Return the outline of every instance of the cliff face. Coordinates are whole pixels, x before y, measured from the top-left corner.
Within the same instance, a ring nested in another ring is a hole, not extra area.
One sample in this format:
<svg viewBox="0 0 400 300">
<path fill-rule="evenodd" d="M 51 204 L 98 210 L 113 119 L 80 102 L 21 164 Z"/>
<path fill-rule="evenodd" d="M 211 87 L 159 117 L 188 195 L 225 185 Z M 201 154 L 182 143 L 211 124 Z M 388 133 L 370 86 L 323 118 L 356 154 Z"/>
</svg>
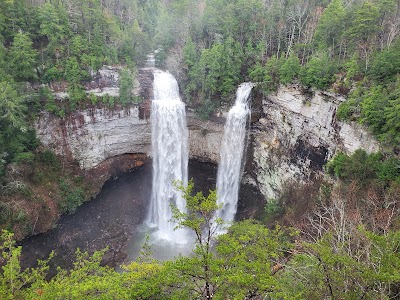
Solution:
<svg viewBox="0 0 400 300">
<path fill-rule="evenodd" d="M 202 161 L 216 163 L 216 165 L 219 161 L 220 150 L 224 127 L 223 123 L 207 120 L 209 121 L 205 121 L 198 118 L 191 113 L 187 114 L 187 123 L 189 131 L 189 157 Z"/>
<path fill-rule="evenodd" d="M 140 119 L 140 109 L 137 105 L 128 108 L 115 110 L 103 109 L 84 110 L 73 114 L 64 119 L 45 113 L 41 115 L 36 124 L 37 134 L 42 143 L 52 149 L 57 154 L 69 157 L 78 161 L 82 169 L 92 169 L 108 158 L 128 153 L 142 153 L 151 156 L 151 129 L 150 118 Z M 209 162 L 217 163 L 219 158 L 219 150 L 223 132 L 223 125 L 215 122 L 203 121 L 191 115 L 187 119 L 189 131 L 189 149 L 190 157 Z"/>
<path fill-rule="evenodd" d="M 63 119 L 47 114 L 42 114 L 36 124 L 37 133 L 42 143 L 54 150 L 56 154 L 70 157 L 78 161 L 82 169 L 90 169 L 95 167 L 108 158 L 127 153 L 142 153 L 149 154 L 151 146 L 151 126 L 148 120 L 139 118 L 139 106 L 134 106 L 124 109 L 120 109 L 113 111 L 106 109 L 97 109 L 80 111 Z"/>
<path fill-rule="evenodd" d="M 337 120 L 336 113 L 338 106 L 344 99 L 335 95 L 319 91 L 308 93 L 304 92 L 297 86 L 282 87 L 275 93 L 261 100 L 262 116 L 253 125 L 252 133 L 254 137 L 253 142 L 255 176 L 258 187 L 267 199 L 278 197 L 285 183 L 297 182 L 303 183 L 318 177 L 322 175 L 322 167 L 334 154 L 340 151 L 350 154 L 360 147 L 369 152 L 379 151 L 379 146 L 373 137 L 357 124 L 346 124 Z"/>
<path fill-rule="evenodd" d="M 140 153 L 151 157 L 151 141 L 150 104 L 153 97 L 153 68 L 144 68 L 139 70 L 134 91 L 135 95 L 141 98 L 142 103 L 121 109 L 95 108 L 76 112 L 63 119 L 47 113 L 42 113 L 35 124 L 38 136 L 44 145 L 52 149 L 55 153 L 78 161 L 82 169 L 90 170 L 98 166 L 107 159 L 124 154 Z M 223 132 L 223 124 L 199 119 L 193 113 L 189 113 L 187 121 L 189 130 L 189 149 L 190 157 L 209 162 L 217 163 L 219 158 L 219 150 Z M 114 93 L 118 86 L 118 72 L 109 67 L 104 67 L 93 77 L 93 81 L 86 86 L 87 92 L 102 96 L 105 92 L 110 95 L 118 96 L 118 93 Z M 57 92 L 57 97 L 61 99 L 62 92 Z"/>
<path fill-rule="evenodd" d="M 379 146 L 372 136 L 357 124 L 346 124 L 336 120 L 336 111 L 339 105 L 344 99 L 335 95 L 319 91 L 313 92 L 302 91 L 299 86 L 281 87 L 276 93 L 264 98 L 254 92 L 252 123 L 247 154 L 244 182 L 258 187 L 266 199 L 277 198 L 286 183 L 304 183 L 321 176 L 323 167 L 327 160 L 339 151 L 350 153 L 361 147 L 369 152 L 377 151 Z M 151 142 L 150 105 L 152 97 L 152 68 L 139 70 L 138 82 L 134 92 L 143 99 L 142 104 L 123 109 L 94 109 L 81 111 L 62 119 L 45 113 L 41 115 L 36 124 L 38 135 L 42 142 L 59 154 L 77 160 L 82 168 L 88 170 L 94 169 L 107 159 L 128 153 L 140 153 L 151 157 Z M 187 122 L 189 130 L 189 157 L 204 161 L 218 163 L 223 131 L 223 121 L 200 120 L 192 113 L 188 113 Z M 115 87 L 115 82 L 109 79 L 110 72 L 106 73 L 95 82 L 110 82 Z"/>
</svg>

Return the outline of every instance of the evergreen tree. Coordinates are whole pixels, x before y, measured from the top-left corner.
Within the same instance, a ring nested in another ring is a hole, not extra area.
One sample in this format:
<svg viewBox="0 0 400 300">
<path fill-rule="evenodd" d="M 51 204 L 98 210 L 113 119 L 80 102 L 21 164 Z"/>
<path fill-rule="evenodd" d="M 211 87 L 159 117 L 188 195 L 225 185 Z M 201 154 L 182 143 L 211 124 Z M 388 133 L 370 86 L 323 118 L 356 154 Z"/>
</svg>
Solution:
<svg viewBox="0 0 400 300">
<path fill-rule="evenodd" d="M 315 38 L 316 42 L 320 44 L 320 48 L 325 49 L 326 47 L 330 47 L 334 49 L 335 46 L 338 45 L 342 36 L 344 28 L 344 22 L 345 12 L 342 0 L 333 0 L 327 7 L 319 20 L 317 29 L 315 34 Z"/>
<path fill-rule="evenodd" d="M 33 49 L 31 40 L 28 34 L 22 32 L 18 32 L 15 36 L 12 44 L 9 51 L 8 55 L 10 63 L 10 67 L 9 69 L 14 76 L 16 80 L 20 81 L 27 80 L 31 80 L 35 78 L 35 68 L 37 65 L 37 59 L 38 55 L 37 51 Z"/>
</svg>

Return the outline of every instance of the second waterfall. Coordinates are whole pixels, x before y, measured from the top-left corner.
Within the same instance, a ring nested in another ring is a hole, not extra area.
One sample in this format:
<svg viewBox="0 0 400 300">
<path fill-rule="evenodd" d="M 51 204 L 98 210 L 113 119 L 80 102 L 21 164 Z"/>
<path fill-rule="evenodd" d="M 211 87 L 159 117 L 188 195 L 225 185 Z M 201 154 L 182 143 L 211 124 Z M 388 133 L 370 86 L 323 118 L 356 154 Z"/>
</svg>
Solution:
<svg viewBox="0 0 400 300">
<path fill-rule="evenodd" d="M 186 121 L 185 104 L 180 100 L 178 85 L 176 79 L 169 73 L 156 70 L 154 73 L 154 99 L 152 103 L 151 122 L 152 120 L 152 145 L 153 167 L 153 183 L 149 215 L 148 213 L 147 224 L 151 227 L 157 227 L 157 237 L 166 240 L 184 242 L 186 241 L 186 233 L 182 230 L 178 230 L 174 231 L 175 223 L 171 222 L 172 214 L 170 204 L 174 205 L 182 211 L 185 211 L 186 204 L 180 193 L 175 190 L 173 186 L 173 181 L 179 180 L 186 186 L 188 174 L 187 172 L 188 164 L 188 131 L 186 125 Z"/>
<path fill-rule="evenodd" d="M 237 208 L 238 196 L 242 166 L 242 161 L 246 143 L 246 127 L 250 112 L 249 98 L 253 84 L 245 82 L 241 84 L 237 91 L 235 104 L 229 112 L 224 129 L 224 134 L 221 147 L 220 160 L 217 177 L 217 203 L 223 206 L 217 213 L 217 217 L 222 218 L 225 222 L 229 222 L 233 221 Z"/>
</svg>

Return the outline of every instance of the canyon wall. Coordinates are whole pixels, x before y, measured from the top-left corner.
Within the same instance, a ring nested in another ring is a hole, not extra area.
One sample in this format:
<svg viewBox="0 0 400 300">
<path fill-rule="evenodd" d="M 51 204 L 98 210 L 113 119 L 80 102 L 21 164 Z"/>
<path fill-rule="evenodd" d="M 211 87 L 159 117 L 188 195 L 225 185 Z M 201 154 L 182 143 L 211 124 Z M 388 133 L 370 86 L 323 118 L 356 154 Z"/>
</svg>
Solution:
<svg viewBox="0 0 400 300">
<path fill-rule="evenodd" d="M 379 146 L 372 136 L 356 123 L 343 123 L 337 120 L 336 115 L 337 108 L 344 98 L 327 92 L 315 91 L 305 91 L 296 85 L 279 87 L 278 91 L 266 97 L 255 91 L 253 95 L 253 112 L 247 154 L 247 159 L 243 182 L 257 187 L 266 199 L 277 198 L 286 183 L 304 183 L 322 176 L 323 165 L 337 152 L 351 153 L 360 147 L 369 152 L 379 151 Z M 36 128 L 40 140 L 58 154 L 77 160 L 82 168 L 88 170 L 95 168 L 107 159 L 128 153 L 140 153 L 151 157 L 151 142 L 150 105 L 152 97 L 152 67 L 139 70 L 134 94 L 141 98 L 141 104 L 116 109 L 96 108 L 79 111 L 62 119 L 46 113 L 41 114 L 36 123 Z M 189 131 L 189 157 L 208 162 L 218 163 L 223 131 L 224 119 L 202 120 L 189 110 L 187 120 Z M 116 83 L 112 70 L 108 69 L 97 74 L 96 80 L 89 86 L 99 93 L 107 91 L 107 81 L 114 90 Z"/>
<path fill-rule="evenodd" d="M 253 163 L 255 180 L 260 190 L 267 199 L 278 197 L 284 185 L 292 183 L 304 183 L 321 176 L 324 164 L 336 153 L 340 151 L 350 154 L 359 148 L 364 149 L 368 152 L 374 152 L 379 150 L 379 145 L 373 137 L 358 124 L 354 123 L 349 124 L 338 121 L 336 117 L 336 112 L 339 104 L 346 99 L 328 92 L 314 91 L 304 91 L 297 85 L 291 86 L 281 87 L 274 93 L 259 100 L 262 112 L 261 117 L 252 125 L 253 144 Z"/>
<path fill-rule="evenodd" d="M 106 159 L 129 153 L 141 153 L 151 157 L 151 135 L 150 112 L 151 100 L 153 96 L 153 90 L 152 86 L 153 80 L 153 68 L 143 68 L 139 70 L 133 93 L 142 100 L 139 104 L 132 104 L 125 108 L 92 108 L 78 111 L 63 118 L 44 112 L 39 116 L 35 124 L 38 136 L 42 143 L 53 150 L 57 154 L 78 161 L 82 169 L 90 170 L 98 166 Z M 190 157 L 203 161 L 217 163 L 219 158 L 219 150 L 223 132 L 223 124 L 216 122 L 200 120 L 193 112 L 188 114 L 187 122 L 189 130 L 189 147 Z M 103 67 L 86 86 L 87 93 L 94 93 L 98 95 L 108 94 L 114 96 L 119 95 L 115 90 L 118 85 L 118 71 L 109 67 Z M 63 92 L 57 90 L 56 97 L 61 101 L 64 96 Z"/>
</svg>

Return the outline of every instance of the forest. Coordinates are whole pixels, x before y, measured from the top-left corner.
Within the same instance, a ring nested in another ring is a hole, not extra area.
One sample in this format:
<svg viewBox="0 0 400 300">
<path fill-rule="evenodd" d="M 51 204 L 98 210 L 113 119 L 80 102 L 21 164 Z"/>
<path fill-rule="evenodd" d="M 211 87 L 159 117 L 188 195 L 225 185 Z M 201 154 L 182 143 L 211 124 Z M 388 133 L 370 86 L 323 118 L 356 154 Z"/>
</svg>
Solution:
<svg viewBox="0 0 400 300">
<path fill-rule="evenodd" d="M 224 235 L 215 235 L 215 228 L 225 225 L 211 217 L 217 208 L 215 190 L 206 195 L 193 193 L 193 185 L 178 187 L 191 209 L 189 214 L 175 211 L 174 217 L 180 225 L 196 233 L 196 247 L 192 256 L 161 262 L 151 258 L 151 245 L 145 242 L 140 258 L 117 271 L 101 264 L 103 251 L 90 254 L 77 251 L 76 260 L 70 270 L 58 269 L 56 275 L 49 279 L 47 261 L 41 261 L 36 268 L 22 270 L 19 260 L 21 251 L 10 231 L 3 231 L 0 243 L 0 299 L 400 299 L 400 157 L 400 3 L 394 0 L 49 0 L 0 0 L 0 196 L 20 193 L 32 196 L 26 188 L 8 180 L 13 164 L 27 165 L 53 177 L 66 201 L 61 211 L 71 214 L 82 202 L 86 192 L 84 182 L 63 175 L 59 158 L 41 147 L 32 124 L 39 113 L 45 111 L 63 118 L 79 109 L 98 107 L 125 107 L 139 102 L 131 93 L 133 79 L 149 53 L 155 52 L 157 67 L 168 69 L 178 79 L 184 102 L 205 120 L 217 109 L 231 104 L 236 87 L 243 81 L 257 82 L 257 91 L 266 96 L 274 92 L 282 85 L 300 84 L 304 91 L 327 90 L 346 98 L 337 111 L 337 118 L 345 122 L 356 122 L 366 127 L 382 144 L 382 152 L 369 154 L 360 149 L 351 155 L 339 153 L 325 166 L 326 177 L 318 192 L 298 196 L 298 203 L 289 202 L 290 190 L 279 199 L 266 203 L 262 219 L 235 222 Z M 121 65 L 120 97 L 98 97 L 85 93 L 85 84 L 102 65 Z M 14 212 L 0 200 L 0 227 L 8 230 L 13 222 L 22 222 L 26 216 Z M 66 83 L 69 98 L 59 102 L 51 92 L 53 83 Z"/>
</svg>

